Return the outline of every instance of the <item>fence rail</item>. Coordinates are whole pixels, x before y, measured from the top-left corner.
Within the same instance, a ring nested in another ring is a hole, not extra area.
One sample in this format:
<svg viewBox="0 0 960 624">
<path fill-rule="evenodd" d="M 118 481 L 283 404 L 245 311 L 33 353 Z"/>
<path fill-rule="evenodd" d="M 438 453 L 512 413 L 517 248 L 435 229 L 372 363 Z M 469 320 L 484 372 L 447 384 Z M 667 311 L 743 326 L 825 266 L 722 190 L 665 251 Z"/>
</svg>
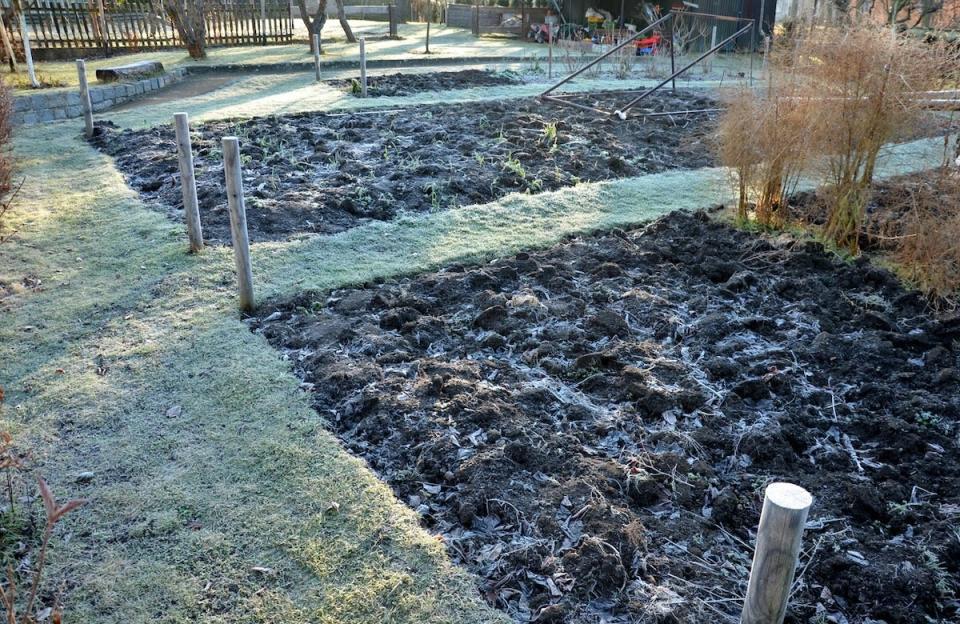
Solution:
<svg viewBox="0 0 960 624">
<path fill-rule="evenodd" d="M 22 3 L 25 18 L 29 31 L 32 49 L 43 59 L 44 53 L 71 50 L 106 53 L 182 47 L 183 43 L 172 21 L 159 0 L 114 0 L 79 2 L 68 0 L 29 0 Z M 255 44 L 263 45 L 290 42 L 293 37 L 293 18 L 289 1 L 283 0 L 207 0 L 206 42 L 209 46 Z M 10 8 L 4 7 L 4 21 L 13 41 L 22 50 L 21 34 Z"/>
</svg>

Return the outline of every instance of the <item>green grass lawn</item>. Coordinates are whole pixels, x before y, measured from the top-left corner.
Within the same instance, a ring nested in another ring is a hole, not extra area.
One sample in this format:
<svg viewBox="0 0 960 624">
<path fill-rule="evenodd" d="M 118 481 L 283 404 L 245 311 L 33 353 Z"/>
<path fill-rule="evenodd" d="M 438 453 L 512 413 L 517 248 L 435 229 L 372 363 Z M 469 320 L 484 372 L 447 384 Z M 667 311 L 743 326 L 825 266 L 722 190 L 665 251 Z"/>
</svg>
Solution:
<svg viewBox="0 0 960 624">
<path fill-rule="evenodd" d="M 189 256 L 183 228 L 150 209 L 128 188 L 110 160 L 79 139 L 81 121 L 20 129 L 15 145 L 18 173 L 27 179 L 12 216 L 18 237 L 0 248 L 0 279 L 13 293 L 0 301 L 0 383 L 6 391 L 0 421 L 32 454 L 31 469 L 43 473 L 61 498 L 84 496 L 91 502 L 64 522 L 54 542 L 46 588 L 63 591 L 67 622 L 378 623 L 506 623 L 506 618 L 482 604 L 470 577 L 450 564 L 441 545 L 419 527 L 415 516 L 328 432 L 278 353 L 248 329 L 236 313 L 233 261 L 229 248 L 212 248 Z M 372 223 L 339 235 L 253 245 L 255 288 L 259 298 L 358 283 L 377 277 L 419 272 L 457 260 L 476 260 L 553 243 L 568 234 L 643 222 L 672 209 L 701 207 L 732 199 L 727 171 L 711 169 L 597 183 L 535 196 L 514 195 L 488 205 L 403 217 L 391 223 Z M 316 107 L 303 86 L 278 84 L 255 98 L 255 82 L 241 91 L 199 97 L 176 104 L 196 116 L 213 117 Z M 888 150 L 880 173 L 902 173 L 927 167 L 939 158 L 943 141 L 926 140 Z M 170 112 L 163 107 L 117 114 L 122 125 L 165 123 Z M 437 97 L 429 94 L 376 105 L 425 102 Z M 95 472 L 90 484 L 76 483 L 76 474 Z M 39 289 L 22 285 L 25 276 L 41 282 Z M 354 98 L 346 106 L 371 106 Z"/>
</svg>

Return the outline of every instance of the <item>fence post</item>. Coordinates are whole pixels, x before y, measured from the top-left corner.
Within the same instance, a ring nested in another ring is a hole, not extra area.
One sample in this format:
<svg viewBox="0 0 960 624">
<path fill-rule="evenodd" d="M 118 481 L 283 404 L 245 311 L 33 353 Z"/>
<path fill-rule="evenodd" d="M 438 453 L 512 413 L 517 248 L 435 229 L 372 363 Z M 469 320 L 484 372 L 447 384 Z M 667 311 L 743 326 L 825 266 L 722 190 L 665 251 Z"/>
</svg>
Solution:
<svg viewBox="0 0 960 624">
<path fill-rule="evenodd" d="M 366 60 L 365 37 L 360 37 L 359 41 L 360 61 L 361 92 L 361 97 L 366 99 L 368 91 L 366 65 Z"/>
<path fill-rule="evenodd" d="M 430 35 L 431 23 L 429 20 L 427 23 L 426 30 L 425 53 L 426 54 L 430 54 Z"/>
<path fill-rule="evenodd" d="M 32 54 L 29 34 L 27 29 L 27 25 L 25 17 L 25 12 L 22 6 L 19 12 L 21 33 L 24 49 L 24 54 L 31 86 L 34 88 L 39 88 L 40 84 L 36 77 Z"/>
<path fill-rule="evenodd" d="M 320 50 L 320 35 L 315 34 L 312 36 L 313 44 L 313 51 L 315 70 L 315 79 L 318 83 L 321 79 Z"/>
<path fill-rule="evenodd" d="M 242 184 L 242 176 L 238 137 L 223 137 L 222 144 L 231 232 L 238 281 L 239 307 L 242 312 L 252 312 L 254 308 L 254 298 L 247 226 Z"/>
<path fill-rule="evenodd" d="M 105 56 L 110 56 L 110 48 L 107 28 L 106 15 L 103 0 L 98 0 L 99 20 L 99 25 L 101 37 L 101 42 Z"/>
<path fill-rule="evenodd" d="M 199 252 L 203 247 L 202 229 L 199 212 L 189 127 L 188 115 L 184 112 L 174 114 L 174 122 L 180 172 L 185 219 L 187 226 L 191 252 Z"/>
<path fill-rule="evenodd" d="M 779 482 L 771 484 L 766 488 L 749 582 L 741 618 L 741 624 L 782 624 L 785 614 L 801 546 L 801 540 L 809 509 L 812 503 L 812 497 L 804 488 L 788 483 Z"/>
</svg>

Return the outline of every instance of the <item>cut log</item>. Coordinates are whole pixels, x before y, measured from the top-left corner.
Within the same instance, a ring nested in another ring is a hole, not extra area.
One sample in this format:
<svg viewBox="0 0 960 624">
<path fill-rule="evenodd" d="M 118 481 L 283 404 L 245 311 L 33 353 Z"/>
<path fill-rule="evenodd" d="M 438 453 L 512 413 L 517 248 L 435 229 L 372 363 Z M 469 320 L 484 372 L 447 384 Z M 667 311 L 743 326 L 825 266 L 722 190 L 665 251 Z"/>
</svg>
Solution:
<svg viewBox="0 0 960 624">
<path fill-rule="evenodd" d="M 96 69 L 96 77 L 99 82 L 113 82 L 125 80 L 133 80 L 160 74 L 164 73 L 164 68 L 161 62 L 155 61 L 144 61 L 121 66 Z"/>
</svg>

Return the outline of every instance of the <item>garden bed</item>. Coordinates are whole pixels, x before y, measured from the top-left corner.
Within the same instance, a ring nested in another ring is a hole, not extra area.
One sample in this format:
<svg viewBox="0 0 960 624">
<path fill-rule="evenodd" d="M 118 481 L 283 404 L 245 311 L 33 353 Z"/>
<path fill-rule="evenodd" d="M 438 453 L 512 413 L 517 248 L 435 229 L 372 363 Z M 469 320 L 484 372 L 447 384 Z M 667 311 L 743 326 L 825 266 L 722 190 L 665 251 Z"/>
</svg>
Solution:
<svg viewBox="0 0 960 624">
<path fill-rule="evenodd" d="M 520 84 L 524 81 L 517 73 L 510 71 L 500 71 L 468 69 L 459 71 L 420 73 L 397 73 L 386 75 L 368 76 L 368 97 L 405 96 L 421 93 L 480 87 L 505 86 Z M 360 76 L 353 79 L 342 79 L 326 81 L 330 86 L 347 91 L 356 96 L 360 96 Z"/>
<path fill-rule="evenodd" d="M 420 212 L 488 202 L 514 192 L 536 193 L 590 181 L 633 176 L 676 168 L 696 168 L 713 163 L 705 139 L 713 123 L 706 117 L 675 119 L 669 117 L 631 118 L 624 122 L 533 98 L 329 114 L 313 113 L 194 125 L 193 133 L 197 186 L 205 237 L 212 242 L 229 243 L 229 224 L 219 139 L 230 134 L 240 137 L 250 237 L 253 241 L 282 240 L 301 233 L 335 234 L 372 219 L 388 220 L 405 211 Z M 175 219 L 182 219 L 182 202 L 173 131 L 168 125 L 147 130 L 120 130 L 107 123 L 98 125 L 93 144 L 115 158 L 116 164 L 134 190 Z M 664 92 L 650 101 L 655 110 L 681 110 L 713 106 L 713 102 L 698 94 Z"/>
<path fill-rule="evenodd" d="M 290 360 L 321 413 L 348 448 L 365 460 L 445 543 L 451 557 L 478 575 L 482 596 L 521 622 L 738 622 L 764 484 L 776 478 L 798 483 L 815 495 L 788 621 L 885 622 L 955 621 L 960 560 L 960 453 L 956 423 L 960 410 L 960 317 L 934 319 L 918 294 L 904 291 L 892 275 L 863 261 L 845 263 L 813 242 L 760 238 L 696 215 L 674 213 L 644 228 L 575 239 L 544 251 L 331 293 L 309 293 L 265 307 L 251 324 Z"/>
</svg>

